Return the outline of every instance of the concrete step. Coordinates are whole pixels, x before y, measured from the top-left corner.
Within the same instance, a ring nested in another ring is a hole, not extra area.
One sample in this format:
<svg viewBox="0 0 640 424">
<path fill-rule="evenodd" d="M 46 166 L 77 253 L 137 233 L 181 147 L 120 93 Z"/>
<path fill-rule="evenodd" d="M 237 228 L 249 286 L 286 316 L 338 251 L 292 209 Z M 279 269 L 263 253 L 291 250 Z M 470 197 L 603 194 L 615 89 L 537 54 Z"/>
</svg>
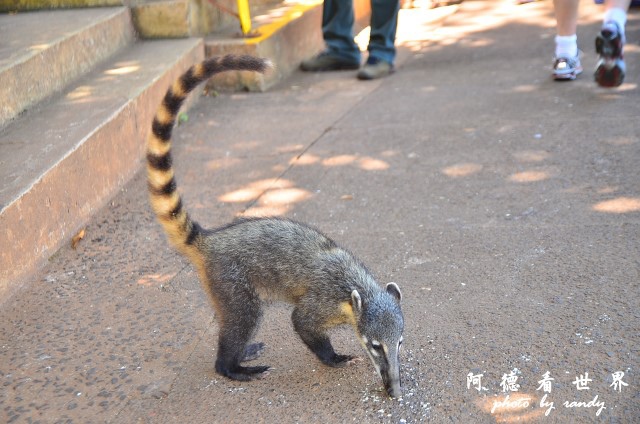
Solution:
<svg viewBox="0 0 640 424">
<path fill-rule="evenodd" d="M 0 251 L 0 299 L 19 285 L 20 277 L 54 253 L 61 243 L 69 239 L 138 169 L 144 149 L 144 140 L 154 112 L 170 82 L 191 65 L 203 59 L 204 49 L 202 39 L 140 41 L 113 57 L 51 99 L 26 112 L 0 132 L 0 231 L 3 247 Z"/>
<path fill-rule="evenodd" d="M 58 8 L 71 8 L 94 7 L 117 6 L 123 6 L 123 0 L 38 0 L 2 0 L 0 3 L 0 12 L 11 12 L 49 9 Z"/>
<path fill-rule="evenodd" d="M 0 53 L 0 98 L 2 102 L 0 109 L 0 128 L 4 126 L 18 115 L 44 99 L 59 91 L 125 46 L 133 41 L 135 37 L 131 22 L 129 9 L 124 7 L 75 10 L 38 11 L 5 15 L 0 15 Z"/>
<path fill-rule="evenodd" d="M 126 6 L 131 8 L 136 28 L 140 37 L 145 38 L 170 38 L 196 36 L 201 36 L 233 22 L 237 22 L 237 18 L 233 15 L 237 10 L 237 0 L 217 0 L 213 1 L 201 0 L 53 0 L 1 0 L 0 5 L 0 13 L 42 10 L 114 6 Z M 256 10 L 266 7 L 271 7 L 289 0 L 248 0 L 252 15 Z"/>
<path fill-rule="evenodd" d="M 205 38 L 205 55 L 209 57 L 230 53 L 254 55 L 271 59 L 275 66 L 275 71 L 265 76 L 247 72 L 231 72 L 217 75 L 208 82 L 208 89 L 223 91 L 262 91 L 273 85 L 291 72 L 302 60 L 323 48 L 323 42 L 320 30 L 322 14 L 321 0 L 287 2 L 277 7 L 264 10 L 252 16 L 252 26 L 255 36 L 242 38 L 238 25 L 229 26 Z"/>
<path fill-rule="evenodd" d="M 140 38 L 183 38 L 193 36 L 201 36 L 215 28 L 215 24 L 212 19 L 211 14 L 213 7 L 208 1 L 189 0 L 139 0 L 131 6 L 133 21 Z"/>
<path fill-rule="evenodd" d="M 229 26 L 205 37 L 205 55 L 209 57 L 230 53 L 254 55 L 271 59 L 275 66 L 275 71 L 265 76 L 245 72 L 225 73 L 212 78 L 208 84 L 208 89 L 224 91 L 262 91 L 282 80 L 298 67 L 301 61 L 314 55 L 325 47 L 321 32 L 322 12 L 322 0 L 299 0 L 290 1 L 260 9 L 252 17 L 252 26 L 255 34 L 251 37 L 242 37 L 236 25 Z M 357 31 L 368 25 L 368 18 L 370 14 L 370 2 L 366 0 L 353 0 Z"/>
<path fill-rule="evenodd" d="M 209 3 L 197 6 L 193 5 L 193 0 L 167 0 L 142 3 L 132 8 L 133 19 L 140 35 L 144 38 L 173 37 L 182 37 L 205 34 L 206 56 L 211 57 L 230 53 L 241 54 L 249 54 L 269 58 L 274 62 L 276 71 L 265 76 L 247 72 L 224 73 L 214 78 L 208 83 L 208 89 L 224 91 L 262 91 L 280 81 L 299 65 L 300 61 L 320 51 L 324 46 L 321 32 L 322 0 L 251 0 L 252 32 L 250 36 L 243 36 L 238 20 L 225 12 L 221 13 L 222 19 L 219 23 L 209 22 L 202 22 L 202 17 L 211 17 L 222 10 L 214 7 L 214 14 Z M 355 0 L 356 19 L 369 15 L 370 7 L 368 0 Z M 236 6 L 227 0 L 216 2 L 226 10 L 236 11 Z"/>
<path fill-rule="evenodd" d="M 173 38 L 195 36 L 203 36 L 207 34 L 216 32 L 227 27 L 241 28 L 237 16 L 237 0 L 217 0 L 213 1 L 191 0 L 133 0 L 128 4 L 132 9 L 132 14 L 136 29 L 141 38 Z M 278 8 L 285 4 L 284 0 L 248 0 L 251 15 L 260 15 L 262 11 Z"/>
<path fill-rule="evenodd" d="M 205 57 L 229 53 L 247 53 L 270 58 L 278 69 L 265 80 L 250 74 L 236 73 L 215 79 L 210 88 L 218 90 L 263 90 L 285 77 L 304 59 L 322 49 L 320 0 L 293 0 L 252 15 L 258 37 L 241 39 L 237 23 L 204 40 L 195 38 L 135 42 L 128 8 L 110 8 L 32 12 L 0 17 L 0 35 L 10 41 L 0 45 L 1 69 L 9 68 L 6 63 L 23 63 L 6 58 L 28 56 L 30 70 L 12 74 L 35 74 L 23 82 L 16 77 L 10 80 L 2 73 L 1 98 L 17 97 L 37 84 L 51 84 L 54 88 L 21 106 L 14 106 L 7 125 L 0 129 L 0 234 L 3 238 L 0 253 L 0 300 L 22 285 L 32 271 L 74 235 L 98 208 L 102 206 L 139 168 L 144 148 L 144 140 L 152 115 L 169 83 L 189 66 Z M 86 67 L 96 69 L 64 80 L 72 71 L 56 71 L 86 50 L 101 49 L 109 38 L 115 38 L 120 49 L 130 43 L 124 50 L 107 59 L 93 59 Z M 82 33 L 112 15 L 119 16 L 108 24 L 112 29 L 98 32 L 98 44 Z M 368 0 L 355 0 L 357 18 L 369 16 Z M 70 33 L 81 42 L 73 44 L 67 40 Z M 49 64 L 59 54 L 67 59 Z M 55 35 L 49 38 L 39 36 L 41 32 Z M 85 26 L 79 22 L 93 22 Z"/>
</svg>

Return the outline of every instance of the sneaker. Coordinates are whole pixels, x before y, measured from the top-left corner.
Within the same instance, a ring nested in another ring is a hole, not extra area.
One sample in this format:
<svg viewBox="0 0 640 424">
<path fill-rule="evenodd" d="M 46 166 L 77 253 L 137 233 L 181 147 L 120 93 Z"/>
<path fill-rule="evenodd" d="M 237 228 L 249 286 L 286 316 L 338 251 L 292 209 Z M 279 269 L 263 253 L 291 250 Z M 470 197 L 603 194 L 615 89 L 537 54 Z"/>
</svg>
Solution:
<svg viewBox="0 0 640 424">
<path fill-rule="evenodd" d="M 594 75 L 596 82 L 603 87 L 616 87 L 622 84 L 624 80 L 626 70 L 626 66 L 623 57 L 623 52 L 624 40 L 616 23 L 612 22 L 608 22 L 604 24 L 600 33 L 595 40 L 596 51 L 600 56 Z"/>
<path fill-rule="evenodd" d="M 553 80 L 559 81 L 574 80 L 577 76 L 583 72 L 583 69 L 580 62 L 579 52 L 576 57 L 572 58 L 559 57 L 555 59 L 553 70 Z"/>
<path fill-rule="evenodd" d="M 360 62 L 348 60 L 338 56 L 333 55 L 328 52 L 323 52 L 318 55 L 310 59 L 303 61 L 300 66 L 301 70 L 309 72 L 317 72 L 343 70 L 357 70 L 360 66 Z"/>
<path fill-rule="evenodd" d="M 388 75 L 394 71 L 393 65 L 386 61 L 373 57 L 369 57 L 367 61 L 357 74 L 357 78 L 361 80 L 370 80 L 380 78 Z"/>
</svg>

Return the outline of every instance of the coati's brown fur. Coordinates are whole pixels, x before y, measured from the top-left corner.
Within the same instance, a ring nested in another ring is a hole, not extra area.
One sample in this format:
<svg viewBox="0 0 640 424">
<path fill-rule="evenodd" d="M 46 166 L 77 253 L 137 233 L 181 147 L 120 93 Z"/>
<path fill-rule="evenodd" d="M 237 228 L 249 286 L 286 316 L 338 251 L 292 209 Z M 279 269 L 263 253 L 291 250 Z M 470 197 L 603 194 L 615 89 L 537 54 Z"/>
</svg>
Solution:
<svg viewBox="0 0 640 424">
<path fill-rule="evenodd" d="M 280 218 L 240 219 L 218 229 L 205 230 L 190 218 L 177 191 L 171 156 L 171 135 L 178 112 L 187 95 L 199 84 L 218 72 L 233 70 L 264 72 L 271 66 L 268 61 L 252 56 L 230 56 L 211 58 L 191 68 L 178 79 L 167 92 L 155 116 L 147 143 L 147 172 L 151 205 L 172 245 L 189 259 L 197 269 L 201 283 L 213 302 L 220 327 L 216 372 L 235 380 L 249 380 L 265 372 L 269 366 L 244 366 L 240 363 L 256 358 L 265 346 L 261 343 L 251 344 L 261 318 L 264 299 L 279 299 L 295 305 L 292 316 L 295 331 L 324 364 L 336 367 L 349 363 L 354 357 L 335 353 L 327 334 L 329 328 L 343 324 L 351 324 L 381 377 L 390 396 L 400 396 L 400 385 L 398 353 L 402 339 L 403 318 L 400 306 L 401 293 L 396 283 L 389 283 L 384 289 L 378 285 L 366 267 L 350 253 L 319 232 L 303 224 Z"/>
</svg>

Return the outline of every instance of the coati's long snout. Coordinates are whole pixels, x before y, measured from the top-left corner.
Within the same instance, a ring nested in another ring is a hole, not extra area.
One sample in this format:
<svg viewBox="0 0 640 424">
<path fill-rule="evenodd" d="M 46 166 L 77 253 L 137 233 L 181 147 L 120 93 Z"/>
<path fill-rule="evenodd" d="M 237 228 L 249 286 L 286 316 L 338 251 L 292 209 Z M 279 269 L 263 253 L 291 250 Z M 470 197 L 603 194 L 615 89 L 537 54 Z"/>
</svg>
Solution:
<svg viewBox="0 0 640 424">
<path fill-rule="evenodd" d="M 386 290 L 369 299 L 363 300 L 358 291 L 354 290 L 352 294 L 352 303 L 357 319 L 356 327 L 361 343 L 368 354 L 376 370 L 382 379 L 386 390 L 389 396 L 396 398 L 401 396 L 401 387 L 399 354 L 403 339 L 402 335 L 404 326 L 403 316 L 400 307 L 402 297 L 399 287 L 394 283 L 387 283 Z"/>
<path fill-rule="evenodd" d="M 385 363 L 386 367 L 381 366 L 380 373 L 385 389 L 391 398 L 396 398 L 401 397 L 402 393 L 400 374 L 399 351 L 398 349 L 389 349 L 387 358 Z"/>
<path fill-rule="evenodd" d="M 266 365 L 244 366 L 244 362 L 253 361 L 262 353 L 265 344 L 252 342 L 262 318 L 266 296 L 291 303 L 294 307 L 291 319 L 296 333 L 318 359 L 328 366 L 339 367 L 350 364 L 355 357 L 336 353 L 330 341 L 329 330 L 338 325 L 349 324 L 353 326 L 378 372 L 390 396 L 397 397 L 401 394 L 398 356 L 404 324 L 400 307 L 401 293 L 396 283 L 390 283 L 383 289 L 364 265 L 352 254 L 318 231 L 304 224 L 281 218 L 240 219 L 216 229 L 204 229 L 190 218 L 178 192 L 172 164 L 171 147 L 172 130 L 182 103 L 193 89 L 215 73 L 232 70 L 264 72 L 271 67 L 267 60 L 253 57 L 228 55 L 209 59 L 189 69 L 168 90 L 155 116 L 147 143 L 147 176 L 151 205 L 172 245 L 190 260 L 197 270 L 203 288 L 213 302 L 219 327 L 216 372 L 231 379 L 245 381 L 260 377 L 270 367 Z"/>
</svg>

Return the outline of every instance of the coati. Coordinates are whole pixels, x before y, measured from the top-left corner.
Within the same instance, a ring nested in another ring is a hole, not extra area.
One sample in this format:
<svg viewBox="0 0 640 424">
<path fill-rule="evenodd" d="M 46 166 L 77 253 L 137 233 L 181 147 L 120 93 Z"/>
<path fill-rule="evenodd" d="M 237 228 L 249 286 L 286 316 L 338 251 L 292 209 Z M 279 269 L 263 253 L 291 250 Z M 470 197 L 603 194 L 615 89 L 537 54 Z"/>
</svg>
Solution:
<svg viewBox="0 0 640 424">
<path fill-rule="evenodd" d="M 253 71 L 263 73 L 271 67 L 269 61 L 249 56 L 228 55 L 209 59 L 192 67 L 176 80 L 168 90 L 155 116 L 147 143 L 147 174 L 151 205 L 172 245 L 189 259 L 196 268 L 203 287 L 211 299 L 217 314 L 220 329 L 215 370 L 230 379 L 247 381 L 260 376 L 268 370 L 269 366 L 242 366 L 243 362 L 255 359 L 263 351 L 264 343 L 251 343 L 261 319 L 265 300 L 282 300 L 294 305 L 292 319 L 295 331 L 312 352 L 326 365 L 340 367 L 351 363 L 356 357 L 335 353 L 326 330 L 341 324 L 351 324 L 383 381 L 387 393 L 392 397 L 400 397 L 399 353 L 404 323 L 400 305 L 401 293 L 396 283 L 389 283 L 382 289 L 367 268 L 349 252 L 321 233 L 303 224 L 280 218 L 238 219 L 225 226 L 215 229 L 204 229 L 190 218 L 177 191 L 171 156 L 171 136 L 176 117 L 185 98 L 196 86 L 216 73 L 232 70 Z"/>
</svg>

